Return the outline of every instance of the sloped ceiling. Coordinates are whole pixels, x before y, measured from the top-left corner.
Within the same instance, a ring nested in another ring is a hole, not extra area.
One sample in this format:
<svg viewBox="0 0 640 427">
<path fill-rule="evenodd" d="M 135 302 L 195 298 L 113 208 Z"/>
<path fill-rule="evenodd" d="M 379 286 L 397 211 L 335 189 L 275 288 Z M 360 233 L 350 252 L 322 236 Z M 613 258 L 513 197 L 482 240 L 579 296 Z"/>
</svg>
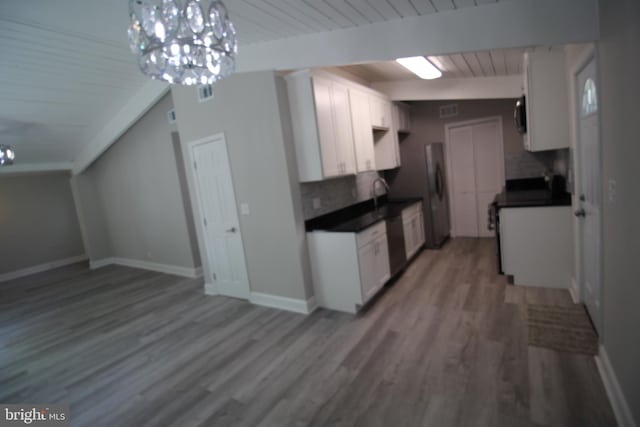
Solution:
<svg viewBox="0 0 640 427">
<path fill-rule="evenodd" d="M 0 142 L 15 145 L 19 165 L 47 165 L 52 168 L 68 168 L 82 156 L 84 166 L 91 161 L 91 154 L 82 153 L 93 142 L 104 147 L 92 151 L 95 158 L 122 130 L 104 133 L 104 128 L 114 123 L 114 118 L 128 113 L 124 107 L 150 84 L 139 72 L 127 44 L 128 0 L 3 0 L 0 4 L 0 134 Z M 353 35 L 352 29 L 378 29 L 385 23 L 407 22 L 413 31 L 420 31 L 420 17 L 442 16 L 450 19 L 453 14 L 497 6 L 495 1 L 483 0 L 227 0 L 226 4 L 239 33 L 241 58 L 247 65 L 244 69 L 278 69 L 279 57 L 271 56 L 271 62 L 265 60 L 265 52 L 277 48 L 279 41 L 302 40 L 309 36 L 325 34 L 329 37 Z M 556 4 L 551 0 L 501 0 L 507 12 L 521 16 L 512 4 L 523 4 L 523 13 Z M 584 0 L 594 11 L 598 8 L 596 0 Z M 469 66 L 474 67 L 474 57 L 465 58 Z M 131 124 L 121 118 L 117 122 L 121 127 Z M 588 38 L 583 34 L 593 35 L 584 31 L 575 38 Z M 578 0 L 566 0 L 573 4 L 583 3 Z M 482 66 L 483 56 L 475 57 Z M 345 65 L 333 62 L 321 65 Z M 99 133 L 102 141 L 94 142 Z M 148 96 L 150 102 L 158 97 Z"/>
</svg>

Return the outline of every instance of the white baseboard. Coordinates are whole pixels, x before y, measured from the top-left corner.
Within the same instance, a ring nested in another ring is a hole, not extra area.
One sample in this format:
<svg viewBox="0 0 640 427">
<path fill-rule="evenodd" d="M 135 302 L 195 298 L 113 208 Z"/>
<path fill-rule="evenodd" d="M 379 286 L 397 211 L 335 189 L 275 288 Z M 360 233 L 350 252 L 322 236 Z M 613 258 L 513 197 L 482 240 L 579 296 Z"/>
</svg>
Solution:
<svg viewBox="0 0 640 427">
<path fill-rule="evenodd" d="M 307 300 L 296 299 L 255 292 L 251 292 L 250 301 L 253 304 L 304 314 L 311 314 L 317 307 L 314 296 Z"/>
<path fill-rule="evenodd" d="M 57 268 L 68 265 L 88 260 L 87 254 L 76 256 L 54 261 L 6 273 L 0 274 L 0 282 L 7 281 Z"/>
<path fill-rule="evenodd" d="M 191 268 L 172 265 L 167 264 L 163 264 L 146 261 L 131 259 L 114 257 L 90 262 L 90 268 L 93 269 L 102 267 L 107 265 L 114 264 L 141 269 L 148 270 L 191 278 L 197 278 L 202 277 L 202 271 L 201 267 L 197 268 Z"/>
<path fill-rule="evenodd" d="M 219 295 L 219 293 L 216 285 L 211 283 L 205 283 L 204 286 L 205 294 L 207 295 L 214 296 Z"/>
<path fill-rule="evenodd" d="M 580 302 L 577 283 L 574 277 L 571 278 L 571 283 L 569 288 L 569 292 L 571 296 L 572 300 L 574 304 L 578 304 Z"/>
<path fill-rule="evenodd" d="M 96 260 L 97 261 L 91 260 L 90 263 L 90 269 L 96 269 L 101 268 L 105 266 L 110 265 L 115 263 L 113 258 L 104 258 L 106 259 Z"/>
<path fill-rule="evenodd" d="M 604 346 L 600 346 L 599 351 L 599 355 L 594 357 L 611 404 L 618 423 L 619 427 L 637 427 L 630 409 L 621 388 L 614 370 L 611 364 Z"/>
</svg>

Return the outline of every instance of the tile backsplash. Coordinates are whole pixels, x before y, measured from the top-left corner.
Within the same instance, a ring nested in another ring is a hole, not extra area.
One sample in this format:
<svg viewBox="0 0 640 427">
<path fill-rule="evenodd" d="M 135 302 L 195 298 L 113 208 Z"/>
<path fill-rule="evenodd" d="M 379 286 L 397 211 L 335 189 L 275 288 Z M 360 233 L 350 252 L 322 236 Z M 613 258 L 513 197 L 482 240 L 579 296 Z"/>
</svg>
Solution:
<svg viewBox="0 0 640 427">
<path fill-rule="evenodd" d="M 366 172 L 353 176 L 344 177 L 315 182 L 300 184 L 304 219 L 307 220 L 372 198 L 372 183 L 378 176 L 378 172 Z M 385 194 L 384 188 L 378 184 L 377 189 L 379 195 Z M 314 200 L 316 200 L 316 205 L 314 208 Z"/>
<path fill-rule="evenodd" d="M 560 150 L 554 150 L 539 152 L 532 152 L 524 151 L 516 153 L 505 153 L 505 176 L 507 180 L 512 179 L 539 177 L 548 172 L 567 176 L 569 163 L 569 153 L 567 148 Z"/>
</svg>

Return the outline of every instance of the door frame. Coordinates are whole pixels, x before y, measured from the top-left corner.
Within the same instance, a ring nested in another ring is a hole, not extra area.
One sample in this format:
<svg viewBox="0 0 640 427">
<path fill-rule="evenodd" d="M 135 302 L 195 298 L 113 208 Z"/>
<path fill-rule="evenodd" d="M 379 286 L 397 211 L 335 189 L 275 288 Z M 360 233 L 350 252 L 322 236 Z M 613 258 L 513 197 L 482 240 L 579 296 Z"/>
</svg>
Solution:
<svg viewBox="0 0 640 427">
<path fill-rule="evenodd" d="M 595 113 L 598 120 L 598 148 L 600 168 L 600 174 L 596 177 L 600 187 L 601 193 L 599 206 L 600 216 L 597 226 L 600 235 L 602 247 L 604 234 L 603 223 L 603 203 L 606 193 L 603 187 L 602 172 L 602 135 L 601 94 L 599 56 L 596 46 L 592 44 L 581 53 L 572 68 L 570 76 L 571 100 L 573 107 L 572 125 L 574 134 L 574 153 L 573 160 L 574 190 L 574 207 L 578 208 L 580 204 L 579 197 L 583 189 L 583 185 L 581 173 L 580 131 L 581 107 L 581 88 L 578 88 L 578 76 L 593 59 L 596 69 L 595 78 L 598 101 L 598 108 Z M 583 254 L 584 248 L 584 242 L 582 229 L 583 225 L 580 218 L 574 216 L 574 224 L 576 249 L 574 254 L 575 258 L 575 270 L 577 285 L 571 287 L 574 299 L 581 303 L 585 303 L 585 290 Z M 588 315 L 598 317 L 593 321 L 601 327 L 598 333 L 601 338 L 605 327 L 603 323 L 604 301 L 604 264 L 603 260 L 604 254 L 601 249 L 598 261 L 598 276 L 599 284 L 597 292 L 600 303 L 600 309 L 598 313 L 590 313 Z"/>
<path fill-rule="evenodd" d="M 449 190 L 449 208 L 450 226 L 451 228 L 450 233 L 452 237 L 457 237 L 457 232 L 455 218 L 455 201 L 453 197 L 453 179 L 452 175 L 453 167 L 450 151 L 449 138 L 449 131 L 454 128 L 461 127 L 470 126 L 494 121 L 498 121 L 499 147 L 499 158 L 501 167 L 500 171 L 501 181 L 505 182 L 504 148 L 503 123 L 502 116 L 489 116 L 483 118 L 447 123 L 445 125 L 445 150 L 447 169 L 447 186 Z"/>
<path fill-rule="evenodd" d="M 196 203 L 198 215 L 196 222 L 197 226 L 197 233 L 198 237 L 202 242 L 201 246 L 204 250 L 204 256 L 200 256 L 205 272 L 205 290 L 208 295 L 222 295 L 216 281 L 211 281 L 212 275 L 212 266 L 209 264 L 210 256 L 213 252 L 209 241 L 206 236 L 206 232 L 203 227 L 204 212 L 202 202 L 200 198 L 197 172 L 195 166 L 195 153 L 194 151 L 197 146 L 220 141 L 224 144 L 231 177 L 232 189 L 235 197 L 236 191 L 234 183 L 227 141 L 224 132 L 220 132 L 187 143 L 188 165 L 193 184 L 192 196 Z M 249 301 L 251 294 L 251 285 L 248 276 L 248 270 L 246 262 L 246 253 L 240 220 L 238 223 L 238 229 L 242 243 L 243 261 L 246 272 L 249 287 L 245 298 Z M 235 206 L 236 214 L 239 220 L 238 206 Z"/>
</svg>

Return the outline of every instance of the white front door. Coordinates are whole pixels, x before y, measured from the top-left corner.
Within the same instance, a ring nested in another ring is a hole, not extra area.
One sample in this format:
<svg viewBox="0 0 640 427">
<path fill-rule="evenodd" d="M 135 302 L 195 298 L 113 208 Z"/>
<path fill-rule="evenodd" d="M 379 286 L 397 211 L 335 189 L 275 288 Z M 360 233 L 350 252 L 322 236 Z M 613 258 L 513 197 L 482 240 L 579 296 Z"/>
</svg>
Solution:
<svg viewBox="0 0 640 427">
<path fill-rule="evenodd" d="M 214 285 L 220 294 L 233 297 L 248 299 L 250 295 L 250 291 L 243 246 L 237 213 L 236 202 L 225 139 L 223 135 L 217 135 L 207 139 L 194 142 L 190 144 L 195 184 L 197 188 L 197 198 L 203 224 L 205 243 L 207 253 L 205 258 L 211 272 L 211 277 L 206 280 Z"/>
<path fill-rule="evenodd" d="M 578 115 L 578 139 L 577 143 L 580 179 L 579 198 L 579 205 L 576 214 L 580 219 L 581 267 L 581 295 L 597 330 L 601 331 L 602 308 L 601 289 L 601 246 L 601 207 L 602 201 L 598 101 L 598 93 L 596 85 L 596 63 L 593 56 L 577 74 L 576 79 L 576 111 Z"/>
<path fill-rule="evenodd" d="M 450 179 L 451 201 L 451 218 L 454 236 L 479 237 L 492 237 L 494 233 L 487 228 L 489 206 L 497 194 L 501 192 L 504 184 L 504 173 L 503 148 L 501 125 L 501 120 L 492 118 L 471 122 L 447 125 L 447 149 L 449 161 L 448 175 Z"/>
</svg>

